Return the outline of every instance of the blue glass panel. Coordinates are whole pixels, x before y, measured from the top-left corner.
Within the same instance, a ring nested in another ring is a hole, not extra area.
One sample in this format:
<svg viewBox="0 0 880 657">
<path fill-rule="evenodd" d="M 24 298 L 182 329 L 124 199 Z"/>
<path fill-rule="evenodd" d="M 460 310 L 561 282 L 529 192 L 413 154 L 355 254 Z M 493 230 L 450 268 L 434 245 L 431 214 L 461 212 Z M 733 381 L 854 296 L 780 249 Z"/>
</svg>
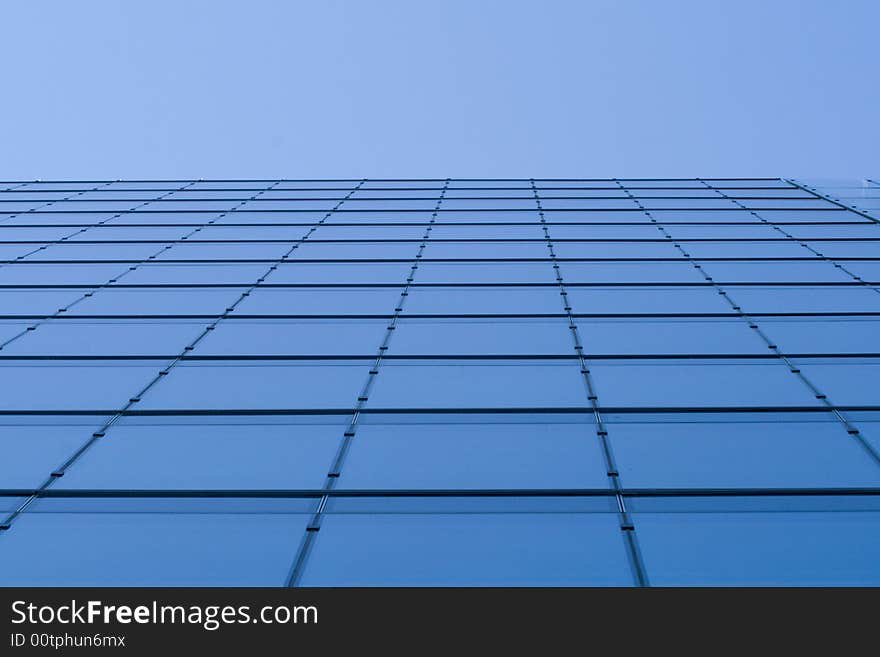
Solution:
<svg viewBox="0 0 880 657">
<path fill-rule="evenodd" d="M 518 242 L 441 242 L 431 240 L 423 253 L 424 258 L 437 259 L 455 258 L 472 259 L 480 259 L 499 258 L 503 259 L 518 258 L 545 258 L 550 257 L 546 241 Z"/>
<path fill-rule="evenodd" d="M 34 489 L 39 487 L 49 478 L 50 474 L 70 457 L 101 425 L 101 418 L 80 417 L 63 419 L 59 422 L 51 418 L 13 417 L 4 417 L 0 426 L 0 488 L 20 489 Z"/>
<path fill-rule="evenodd" d="M 475 262 L 424 262 L 418 265 L 415 275 L 415 281 L 421 283 L 556 283 L 555 273 L 550 262 L 487 262 L 483 263 Z"/>
<path fill-rule="evenodd" d="M 733 406 L 817 406 L 817 401 L 807 387 L 779 361 L 735 361 L 711 360 L 665 361 L 598 361 L 590 365 L 600 402 L 605 406 L 618 407 L 710 407 Z"/>
<path fill-rule="evenodd" d="M 326 288 L 284 289 L 274 288 L 258 289 L 236 307 L 236 314 L 303 315 L 391 315 L 399 303 L 402 289 L 394 287 L 386 288 Z"/>
<path fill-rule="evenodd" d="M 876 241 L 821 241 L 807 242 L 813 250 L 827 257 L 877 258 L 880 258 L 880 240 Z"/>
<path fill-rule="evenodd" d="M 770 421 L 740 421 L 734 416 L 729 416 L 721 422 L 640 422 L 608 424 L 609 435 L 624 485 L 629 488 L 760 488 L 867 487 L 880 485 L 880 467 L 834 417 L 822 422 Z"/>
<path fill-rule="evenodd" d="M 49 290 L 39 289 L 33 290 L 5 289 L 0 291 L 0 307 L 5 315 L 53 315 L 61 308 L 66 307 L 81 297 L 88 289 L 63 289 Z"/>
<path fill-rule="evenodd" d="M 643 319 L 617 320 L 580 318 L 576 321 L 586 354 L 678 354 L 683 355 L 706 354 L 754 354 L 763 355 L 767 353 L 766 343 L 741 319 L 684 320 L 672 319 L 647 321 Z"/>
<path fill-rule="evenodd" d="M 854 287 L 757 287 L 728 290 L 729 296 L 747 312 L 764 313 L 793 312 L 831 312 L 880 311 L 880 295 L 869 289 Z"/>
<path fill-rule="evenodd" d="M 557 407 L 582 406 L 587 405 L 585 385 L 578 365 L 568 361 L 557 362 L 509 361 L 499 364 L 451 364 L 428 361 L 389 361 L 383 364 L 370 397 L 369 406 L 375 408 L 428 408 Z"/>
<path fill-rule="evenodd" d="M 0 409 L 23 410 L 64 410 L 97 409 L 102 410 L 119 409 L 154 376 L 160 367 L 156 363 L 142 362 L 137 364 L 127 361 L 122 364 L 113 361 L 107 362 L 101 361 L 85 364 L 80 361 L 21 362 L 13 361 L 0 363 L 0 377 L 9 384 L 4 387 L 4 393 L 0 398 Z"/>
<path fill-rule="evenodd" d="M 69 315 L 131 315 L 222 314 L 243 292 L 244 288 L 219 288 L 215 289 L 197 288 L 183 289 L 151 288 L 117 288 L 111 287 L 97 291 L 94 295 L 77 304 L 69 311 Z"/>
<path fill-rule="evenodd" d="M 561 274 L 566 284 L 579 283 L 621 283 L 704 282 L 704 277 L 688 262 L 648 262 L 563 262 L 559 264 Z"/>
<path fill-rule="evenodd" d="M 651 583 L 660 586 L 783 586 L 867 586 L 880 584 L 880 568 L 876 556 L 880 548 L 880 512 L 837 512 L 831 513 L 809 512 L 786 513 L 782 512 L 712 514 L 708 513 L 636 513 L 634 517 L 643 556 Z"/>
<path fill-rule="evenodd" d="M 715 261 L 700 263 L 704 271 L 717 282 L 821 282 L 830 281 L 852 282 L 852 277 L 825 261 L 756 262 L 722 262 Z"/>
<path fill-rule="evenodd" d="M 9 285 L 55 285 L 62 284 L 87 285 L 101 285 L 127 271 L 127 265 L 114 263 L 104 264 L 28 264 L 26 260 L 19 263 L 0 266 L 0 284 Z"/>
<path fill-rule="evenodd" d="M 747 241 L 713 242 L 709 241 L 701 242 L 679 242 L 686 253 L 695 258 L 773 258 L 810 257 L 815 255 L 793 240 L 778 240 L 776 241 Z"/>
<path fill-rule="evenodd" d="M 877 382 L 880 378 L 880 359 L 803 359 L 797 363 L 805 376 L 824 394 L 837 405 L 848 406 L 880 406 L 880 390 L 877 386 Z"/>
<path fill-rule="evenodd" d="M 270 362 L 262 363 L 248 362 L 244 364 L 186 364 L 180 365 L 145 395 L 140 407 L 146 409 L 255 409 L 352 408 L 371 365 L 361 363 L 354 365 Z"/>
<path fill-rule="evenodd" d="M 317 489 L 322 487 L 345 427 L 337 417 L 337 424 L 297 423 L 283 419 L 239 418 L 201 419 L 188 423 L 179 419 L 130 418 L 118 423 L 81 456 L 56 484 L 56 488 L 75 489 L 209 489 Z M 80 430 L 80 439 L 88 434 Z"/>
<path fill-rule="evenodd" d="M 266 273 L 268 264 L 192 264 L 164 265 L 151 263 L 140 265 L 134 270 L 117 277 L 120 283 L 145 285 L 158 284 L 174 284 L 178 285 L 193 284 L 227 284 L 250 285 Z M 117 270 L 120 266 L 116 264 Z"/>
<path fill-rule="evenodd" d="M 157 260 L 184 260 L 195 259 L 218 260 L 256 259 L 265 259 L 274 260 L 280 258 L 289 251 L 292 245 L 288 243 L 255 242 L 251 243 L 199 243 L 184 242 L 176 244 L 170 249 L 164 251 L 157 256 Z"/>
<path fill-rule="evenodd" d="M 283 586 L 286 580 L 296 544 L 307 522 L 307 514 L 229 513 L 217 512 L 179 513 L 42 513 L 34 511 L 19 518 L 0 543 L 0 584 L 9 586 Z"/>
<path fill-rule="evenodd" d="M 197 354 L 204 355 L 375 355 L 385 336 L 388 322 L 384 320 L 316 320 L 298 321 L 293 320 L 227 321 L 222 323 L 199 343 Z"/>
<path fill-rule="evenodd" d="M 363 284 L 403 284 L 411 271 L 411 262 L 377 263 L 310 263 L 284 262 L 267 279 L 267 283 L 278 284 L 354 283 Z"/>
<path fill-rule="evenodd" d="M 759 324 L 764 333 L 786 354 L 803 353 L 875 353 L 880 351 L 877 338 L 880 333 L 880 318 L 863 317 L 818 319 L 814 318 L 793 318 L 789 319 L 761 318 Z"/>
<path fill-rule="evenodd" d="M 163 248 L 162 244 L 129 243 L 113 245 L 111 250 L 102 245 L 84 244 L 67 242 L 52 245 L 29 258 L 30 260 L 47 261 L 86 260 L 107 261 L 112 260 L 116 261 L 123 260 L 144 260 L 157 253 Z"/>
<path fill-rule="evenodd" d="M 45 322 L 3 348 L 3 354 L 26 355 L 82 356 L 177 355 L 204 330 L 204 323 L 131 321 L 84 321 Z"/>
<path fill-rule="evenodd" d="M 568 324 L 562 320 L 550 321 L 526 320 L 444 320 L 430 321 L 414 319 L 404 319 L 399 322 L 391 341 L 388 353 L 392 355 L 424 355 L 435 354 L 458 355 L 523 354 L 555 354 L 574 355 L 574 344 Z"/>
<path fill-rule="evenodd" d="M 416 423 L 360 426 L 343 468 L 339 487 L 357 489 L 453 489 L 606 488 L 608 484 L 605 465 L 595 427 L 589 420 L 580 422 L 525 424 L 512 422 L 488 423 L 466 419 L 446 424 Z"/>
<path fill-rule="evenodd" d="M 560 313 L 563 307 L 562 299 L 556 285 L 538 288 L 454 288 L 432 287 L 411 288 L 403 310 L 410 314 L 451 314 L 466 313 L 470 314 L 493 313 L 515 314 Z"/>
<path fill-rule="evenodd" d="M 573 312 L 583 314 L 633 314 L 656 313 L 731 313 L 731 307 L 712 287 L 686 288 L 682 287 L 670 288 L 649 287 L 637 288 L 587 288 L 567 287 L 568 296 Z"/>
<path fill-rule="evenodd" d="M 631 585 L 632 581 L 623 541 L 615 516 L 611 514 L 451 514 L 419 515 L 415 514 L 335 515 L 328 517 L 319 533 L 302 581 L 304 586 L 446 586 L 467 585 L 526 586 Z"/>
<path fill-rule="evenodd" d="M 418 252 L 420 241 L 404 242 L 313 242 L 305 241 L 294 251 L 293 258 L 297 260 L 328 259 L 348 259 L 359 260 L 382 259 L 402 259 L 412 261 Z"/>
</svg>

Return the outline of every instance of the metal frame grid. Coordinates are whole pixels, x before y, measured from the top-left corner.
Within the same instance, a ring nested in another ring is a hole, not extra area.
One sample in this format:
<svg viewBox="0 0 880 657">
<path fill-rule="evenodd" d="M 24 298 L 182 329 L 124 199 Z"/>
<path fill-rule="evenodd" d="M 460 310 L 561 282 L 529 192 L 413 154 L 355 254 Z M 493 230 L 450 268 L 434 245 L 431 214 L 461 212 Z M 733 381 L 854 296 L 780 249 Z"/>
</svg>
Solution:
<svg viewBox="0 0 880 657">
<path fill-rule="evenodd" d="M 0 486 L 0 498 L 17 500 L 0 523 L 0 557 L 4 541 L 15 541 L 17 525 L 39 500 L 140 499 L 300 499 L 312 504 L 303 534 L 291 542 L 287 586 L 301 586 L 332 502 L 352 498 L 536 499 L 601 498 L 612 502 L 635 586 L 652 584 L 632 500 L 713 499 L 838 499 L 845 510 L 849 500 L 880 500 L 880 444 L 866 435 L 864 426 L 880 416 L 880 399 L 836 397 L 811 363 L 880 363 L 876 342 L 858 350 L 821 338 L 806 348 L 788 348 L 767 322 L 880 322 L 880 219 L 812 185 L 783 178 L 688 179 L 444 180 L 0 181 L 0 295 L 68 294 L 69 300 L 49 310 L 18 307 L 22 296 L 8 297 L 0 317 L 0 365 L 132 363 L 157 368 L 119 407 L 8 405 L 0 408 L 0 417 L 100 418 L 100 425 L 33 487 Z M 597 441 L 608 487 L 347 488 L 343 474 L 364 417 L 419 416 L 442 426 L 450 417 L 513 417 L 590 416 L 586 440 Z M 321 487 L 257 488 L 59 488 L 57 484 L 86 454 L 109 439 L 122 418 L 285 417 L 332 417 L 345 426 Z M 660 417 L 660 423 L 714 414 L 773 417 L 777 415 L 827 418 L 877 469 L 877 485 L 692 487 L 627 486 L 614 445 L 615 417 Z M 368 368 L 351 403 L 309 406 L 292 394 L 287 405 L 261 407 L 244 405 L 159 407 L 141 404 L 176 375 L 179 366 L 350 363 Z M 484 365 L 553 364 L 578 368 L 584 392 L 575 403 L 454 404 L 401 404 L 372 398 L 388 364 Z M 606 401 L 597 363 L 684 364 L 695 361 L 776 365 L 787 370 L 813 403 L 654 403 Z M 572 342 L 552 351 L 450 351 L 394 352 L 398 334 L 417 322 L 484 322 L 489 333 L 503 322 L 542 322 L 566 328 Z M 281 351 L 227 348 L 221 353 L 199 353 L 207 338 L 222 327 L 293 322 L 314 326 L 374 321 L 384 326 L 377 347 L 315 354 L 292 341 Z M 605 349 L 591 337 L 591 323 L 669 321 L 726 322 L 746 328 L 764 348 L 708 350 L 696 339 L 692 350 Z M 179 348 L 163 354 L 132 346 L 124 354 L 110 346 L 78 354 L 63 342 L 28 346 L 48 330 L 121 324 L 188 323 L 201 328 Z M 429 269 L 477 267 L 501 276 L 424 280 Z M 189 310 L 185 300 L 226 292 L 229 300 L 214 312 Z M 353 272 L 349 277 L 283 279 L 304 266 Z M 641 278 L 592 277 L 589 267 L 635 267 Z M 802 295 L 778 308 L 749 300 L 781 289 Z M 143 291 L 155 296 L 136 311 L 114 309 L 111 297 L 136 299 Z M 662 301 L 676 289 L 688 295 L 714 292 L 721 305 L 697 297 L 678 306 Z M 189 271 L 230 272 L 241 267 L 241 279 L 188 280 Z M 163 267 L 176 267 L 174 281 L 129 282 Z M 762 276 L 712 275 L 730 264 L 760 268 Z M 643 310 L 644 302 L 620 303 L 631 293 L 657 295 L 660 301 Z M 398 298 L 391 308 L 357 299 L 386 292 Z M 372 280 L 371 268 L 394 265 L 405 274 Z M 88 268 L 118 266 L 118 272 L 102 279 Z M 680 279 L 662 279 L 664 265 L 678 267 Z M 521 278 L 504 278 L 520 266 L 536 268 Z M 558 296 L 557 306 L 529 301 L 530 290 L 542 300 Z M 508 293 L 512 301 L 491 305 L 489 298 Z M 857 294 L 849 304 L 834 301 L 837 294 Z M 162 295 L 189 294 L 176 306 Z M 125 248 L 143 248 L 139 257 L 125 256 Z M 103 310 L 89 311 L 87 305 L 105 299 Z M 818 279 L 806 278 L 797 267 L 817 272 Z M 803 301 L 811 293 L 823 303 Z M 252 245 L 266 255 L 249 255 Z"/>
</svg>

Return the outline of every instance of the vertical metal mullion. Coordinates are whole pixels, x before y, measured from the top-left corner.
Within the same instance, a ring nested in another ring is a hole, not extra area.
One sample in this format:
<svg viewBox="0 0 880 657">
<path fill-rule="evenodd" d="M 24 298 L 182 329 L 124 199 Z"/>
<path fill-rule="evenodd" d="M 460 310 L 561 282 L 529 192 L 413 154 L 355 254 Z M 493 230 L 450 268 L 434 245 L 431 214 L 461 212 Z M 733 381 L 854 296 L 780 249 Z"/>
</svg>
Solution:
<svg viewBox="0 0 880 657">
<path fill-rule="evenodd" d="M 608 436 L 608 431 L 601 412 L 598 398 L 584 347 L 568 296 L 567 290 L 559 266 L 534 178 L 530 180 L 531 190 L 535 200 L 540 221 L 562 300 L 579 365 L 596 425 L 596 432 L 605 463 L 609 486 L 617 504 L 618 523 L 626 546 L 629 559 L 637 586 L 646 587 L 650 585 L 636 534 L 635 524 L 627 507 L 619 471 Z"/>
<path fill-rule="evenodd" d="M 354 410 L 349 420 L 338 449 L 326 476 L 322 495 L 302 537 L 289 572 L 286 585 L 290 587 L 297 587 L 301 579 L 309 556 L 313 547 L 316 535 L 320 531 L 330 493 L 335 487 L 341 475 L 343 466 L 357 432 L 359 418 L 364 406 L 368 401 L 371 390 L 379 373 L 379 369 L 395 330 L 424 251 L 430 239 L 430 235 L 437 218 L 441 205 L 451 180 L 446 179 L 441 189 L 426 230 L 411 264 L 410 272 L 407 276 L 398 302 L 395 307 L 366 379 L 357 398 Z"/>
</svg>

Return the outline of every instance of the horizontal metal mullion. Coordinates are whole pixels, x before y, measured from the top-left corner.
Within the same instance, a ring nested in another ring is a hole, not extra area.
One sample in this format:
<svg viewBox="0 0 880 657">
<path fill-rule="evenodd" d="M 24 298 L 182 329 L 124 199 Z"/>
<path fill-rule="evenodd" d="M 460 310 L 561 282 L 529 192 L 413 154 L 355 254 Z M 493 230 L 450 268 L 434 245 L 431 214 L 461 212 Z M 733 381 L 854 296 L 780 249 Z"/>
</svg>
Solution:
<svg viewBox="0 0 880 657">
<path fill-rule="evenodd" d="M 880 405 L 866 405 L 854 406 L 817 404 L 813 406 L 710 406 L 619 407 L 607 406 L 523 407 L 463 407 L 363 408 L 279 408 L 169 409 L 129 409 L 122 411 L 115 409 L 0 409 L 0 417 L 7 416 L 63 417 L 68 416 L 105 416 L 117 414 L 121 417 L 166 417 L 317 416 L 330 416 L 349 417 L 356 410 L 363 415 L 514 415 L 574 414 L 593 417 L 597 410 L 602 413 L 619 415 L 676 414 L 693 415 L 727 413 L 741 414 L 754 413 L 808 413 L 828 415 L 835 411 L 846 412 L 880 412 Z"/>
<path fill-rule="evenodd" d="M 445 498 L 540 497 L 613 497 L 618 493 L 630 497 L 752 497 L 880 496 L 880 487 L 781 488 L 622 488 L 618 490 L 605 489 L 549 488 L 460 489 L 339 489 L 75 489 L 48 488 L 44 489 L 0 489 L 0 497 L 21 497 L 33 495 L 40 498 L 65 499 L 92 498 L 241 498 L 317 498 L 325 496 L 336 498 L 409 498 L 414 497 Z"/>
<path fill-rule="evenodd" d="M 100 354 L 0 354 L 0 362 L 5 361 L 146 361 L 176 359 L 183 361 L 233 362 L 250 361 L 348 361 L 355 360 L 374 361 L 377 354 L 295 354 L 194 354 Z M 560 352 L 536 354 L 386 354 L 382 356 L 382 361 L 425 361 L 513 361 L 524 360 L 579 361 L 582 357 L 578 354 Z M 583 350 L 583 357 L 593 360 L 772 360 L 780 357 L 775 353 L 703 353 L 653 354 L 611 353 L 599 354 Z M 801 359 L 851 359 L 880 358 L 880 352 L 823 352 L 785 353 L 786 357 Z"/>
</svg>

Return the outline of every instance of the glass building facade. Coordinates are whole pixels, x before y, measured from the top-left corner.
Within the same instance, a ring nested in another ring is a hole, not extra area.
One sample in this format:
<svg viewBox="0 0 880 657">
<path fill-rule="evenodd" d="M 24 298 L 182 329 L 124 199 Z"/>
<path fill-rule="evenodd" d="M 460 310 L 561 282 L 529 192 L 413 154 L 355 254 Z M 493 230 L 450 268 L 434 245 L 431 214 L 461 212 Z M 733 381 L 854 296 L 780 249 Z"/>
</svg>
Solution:
<svg viewBox="0 0 880 657">
<path fill-rule="evenodd" d="M 880 585 L 880 185 L 876 179 L 855 182 L 766 179 L 77 181 L 0 182 L 0 585 L 484 586 Z"/>
</svg>

